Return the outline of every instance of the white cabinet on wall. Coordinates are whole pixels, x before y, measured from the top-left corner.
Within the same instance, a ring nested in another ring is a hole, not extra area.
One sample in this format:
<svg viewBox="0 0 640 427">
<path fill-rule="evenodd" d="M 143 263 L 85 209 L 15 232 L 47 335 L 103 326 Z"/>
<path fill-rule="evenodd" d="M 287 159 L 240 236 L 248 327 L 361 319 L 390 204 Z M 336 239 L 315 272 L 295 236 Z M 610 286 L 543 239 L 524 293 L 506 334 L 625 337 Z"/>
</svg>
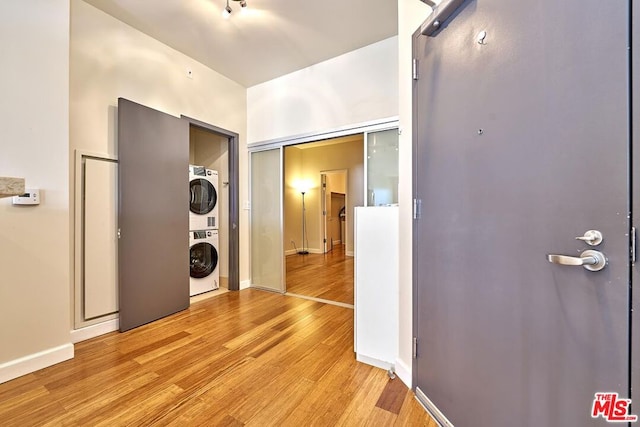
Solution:
<svg viewBox="0 0 640 427">
<path fill-rule="evenodd" d="M 74 321 L 75 332 L 92 325 L 96 325 L 117 318 L 118 307 L 117 248 L 117 161 L 109 156 L 77 151 L 76 156 L 76 233 L 75 245 L 76 251 Z M 80 341 L 94 335 L 90 335 L 73 337 L 73 341 Z M 113 329 L 115 324 L 111 323 L 103 333 Z"/>
<path fill-rule="evenodd" d="M 386 369 L 393 367 L 398 354 L 398 298 L 399 286 L 398 282 L 399 266 L 398 243 L 399 216 L 397 206 L 385 207 L 355 207 L 355 350 L 357 360 L 375 366 Z"/>
<path fill-rule="evenodd" d="M 117 163 L 108 160 L 87 158 L 85 162 L 84 226 L 84 258 L 83 262 L 84 280 L 84 296 L 83 300 L 84 320 L 90 320 L 117 312 L 117 219 L 116 191 Z"/>
</svg>

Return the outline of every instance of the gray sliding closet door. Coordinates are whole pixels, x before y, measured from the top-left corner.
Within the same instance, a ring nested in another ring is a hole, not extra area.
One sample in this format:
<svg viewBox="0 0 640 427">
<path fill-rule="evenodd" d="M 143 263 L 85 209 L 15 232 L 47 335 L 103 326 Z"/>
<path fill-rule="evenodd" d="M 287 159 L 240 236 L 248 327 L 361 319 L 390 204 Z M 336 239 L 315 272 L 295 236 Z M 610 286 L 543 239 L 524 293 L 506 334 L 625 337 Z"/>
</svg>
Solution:
<svg viewBox="0 0 640 427">
<path fill-rule="evenodd" d="M 120 98 L 118 104 L 119 213 L 119 226 L 120 236 L 118 247 L 120 331 L 125 331 L 185 309 L 189 306 L 188 181 L 189 122 Z"/>
</svg>

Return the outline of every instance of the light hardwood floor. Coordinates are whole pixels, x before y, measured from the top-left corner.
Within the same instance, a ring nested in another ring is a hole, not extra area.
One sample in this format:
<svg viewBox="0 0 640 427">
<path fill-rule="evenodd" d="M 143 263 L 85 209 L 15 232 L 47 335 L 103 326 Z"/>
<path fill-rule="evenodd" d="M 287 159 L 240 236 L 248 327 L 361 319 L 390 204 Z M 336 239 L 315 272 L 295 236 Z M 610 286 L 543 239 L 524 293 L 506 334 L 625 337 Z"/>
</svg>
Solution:
<svg viewBox="0 0 640 427">
<path fill-rule="evenodd" d="M 286 292 L 354 305 L 354 258 L 345 255 L 344 245 L 336 245 L 330 253 L 324 254 L 290 255 L 286 257 Z"/>
<path fill-rule="evenodd" d="M 400 380 L 389 380 L 384 371 L 355 361 L 353 350 L 353 310 L 341 307 L 263 291 L 247 289 L 228 293 L 193 304 L 188 310 L 124 333 L 115 332 L 77 344 L 75 358 L 0 385 L 0 426 L 10 426 L 286 426 L 436 426 Z"/>
</svg>

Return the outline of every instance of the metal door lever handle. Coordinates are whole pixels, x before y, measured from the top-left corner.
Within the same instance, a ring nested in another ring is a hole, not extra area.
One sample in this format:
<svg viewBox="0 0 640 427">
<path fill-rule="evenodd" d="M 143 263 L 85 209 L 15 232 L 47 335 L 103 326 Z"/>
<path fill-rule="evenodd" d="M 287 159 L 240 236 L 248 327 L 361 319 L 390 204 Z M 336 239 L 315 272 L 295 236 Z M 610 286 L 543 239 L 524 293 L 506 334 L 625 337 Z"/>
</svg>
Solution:
<svg viewBox="0 0 640 427">
<path fill-rule="evenodd" d="M 583 257 L 575 257 L 563 255 L 549 254 L 547 256 L 549 262 L 556 264 L 574 266 L 593 265 L 598 262 L 595 257 L 591 256 Z"/>
<path fill-rule="evenodd" d="M 601 252 L 593 250 L 586 250 L 578 257 L 553 254 L 547 254 L 547 260 L 552 263 L 561 265 L 576 266 L 581 266 L 590 271 L 597 271 L 601 270 L 606 266 L 607 260 L 604 254 Z"/>
</svg>

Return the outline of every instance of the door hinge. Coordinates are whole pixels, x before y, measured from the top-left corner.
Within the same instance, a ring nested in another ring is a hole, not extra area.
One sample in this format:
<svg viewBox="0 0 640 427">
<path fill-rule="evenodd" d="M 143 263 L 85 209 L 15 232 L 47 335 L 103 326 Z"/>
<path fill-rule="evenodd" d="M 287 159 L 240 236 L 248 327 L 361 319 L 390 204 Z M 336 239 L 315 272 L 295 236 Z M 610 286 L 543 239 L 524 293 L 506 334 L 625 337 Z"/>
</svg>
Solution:
<svg viewBox="0 0 640 427">
<path fill-rule="evenodd" d="M 327 243 L 327 239 L 325 237 L 323 240 L 323 243 Z"/>
<path fill-rule="evenodd" d="M 636 227 L 631 227 L 630 234 L 631 232 L 630 239 L 630 260 L 632 265 L 634 265 L 636 261 Z"/>
<path fill-rule="evenodd" d="M 413 340 L 413 358 L 416 359 L 417 357 L 417 348 L 418 344 L 417 337 L 414 337 Z"/>
<path fill-rule="evenodd" d="M 420 219 L 421 217 L 422 204 L 422 200 L 420 199 L 414 199 L 413 202 L 413 219 Z"/>
<path fill-rule="evenodd" d="M 121 237 L 121 230 L 122 229 L 118 228 L 117 233 L 117 238 L 120 239 Z"/>
<path fill-rule="evenodd" d="M 412 67 L 412 76 L 413 80 L 418 80 L 418 60 L 415 58 L 413 58 Z"/>
</svg>

